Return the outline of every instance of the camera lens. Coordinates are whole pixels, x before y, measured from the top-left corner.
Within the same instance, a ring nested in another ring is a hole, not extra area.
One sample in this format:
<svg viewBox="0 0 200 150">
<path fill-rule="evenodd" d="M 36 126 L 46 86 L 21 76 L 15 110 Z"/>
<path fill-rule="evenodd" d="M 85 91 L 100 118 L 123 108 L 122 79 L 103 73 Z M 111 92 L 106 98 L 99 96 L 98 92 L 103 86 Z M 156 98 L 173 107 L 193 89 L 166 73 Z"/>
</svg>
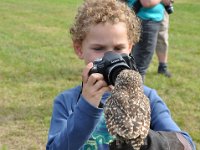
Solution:
<svg viewBox="0 0 200 150">
<path fill-rule="evenodd" d="M 127 64 L 123 63 L 118 63 L 120 64 L 117 64 L 114 66 L 110 68 L 108 68 L 109 70 L 108 71 L 108 75 L 107 73 L 108 77 L 108 83 L 112 85 L 115 85 L 115 82 L 117 77 L 122 70 L 126 69 L 130 69 L 130 68 Z"/>
</svg>

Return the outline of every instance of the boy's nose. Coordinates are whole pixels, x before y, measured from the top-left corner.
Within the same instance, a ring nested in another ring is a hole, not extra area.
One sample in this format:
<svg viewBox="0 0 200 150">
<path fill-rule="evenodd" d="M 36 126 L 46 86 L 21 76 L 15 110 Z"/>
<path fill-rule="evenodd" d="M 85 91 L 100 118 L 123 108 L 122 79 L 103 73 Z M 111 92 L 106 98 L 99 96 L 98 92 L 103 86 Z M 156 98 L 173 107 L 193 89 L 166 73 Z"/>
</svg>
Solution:
<svg viewBox="0 0 200 150">
<path fill-rule="evenodd" d="M 109 49 L 106 51 L 114 51 L 114 49 Z"/>
</svg>

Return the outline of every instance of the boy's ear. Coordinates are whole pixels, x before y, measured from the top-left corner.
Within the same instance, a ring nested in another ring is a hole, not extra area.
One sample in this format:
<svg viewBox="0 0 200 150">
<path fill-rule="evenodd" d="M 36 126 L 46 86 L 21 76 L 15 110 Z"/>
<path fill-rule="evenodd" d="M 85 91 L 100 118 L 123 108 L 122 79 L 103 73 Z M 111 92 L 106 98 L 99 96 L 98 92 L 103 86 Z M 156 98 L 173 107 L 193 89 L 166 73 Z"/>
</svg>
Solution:
<svg viewBox="0 0 200 150">
<path fill-rule="evenodd" d="M 81 59 L 83 59 L 83 54 L 82 47 L 80 42 L 73 42 L 73 44 L 74 50 L 77 56 Z"/>
</svg>

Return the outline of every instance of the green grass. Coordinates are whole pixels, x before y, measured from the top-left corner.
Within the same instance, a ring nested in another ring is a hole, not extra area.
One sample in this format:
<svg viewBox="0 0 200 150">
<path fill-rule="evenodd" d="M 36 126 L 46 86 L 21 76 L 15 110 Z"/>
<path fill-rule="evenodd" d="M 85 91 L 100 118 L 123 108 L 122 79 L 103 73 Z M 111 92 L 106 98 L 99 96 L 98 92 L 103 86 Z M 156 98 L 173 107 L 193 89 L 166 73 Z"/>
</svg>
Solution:
<svg viewBox="0 0 200 150">
<path fill-rule="evenodd" d="M 1 0 L 0 14 L 0 149 L 5 150 L 15 149 L 20 150 L 32 150 L 45 149 L 45 145 L 47 140 L 47 136 L 52 109 L 53 98 L 60 92 L 72 87 L 80 83 L 81 79 L 80 74 L 84 63 L 78 59 L 73 52 L 69 35 L 68 30 L 73 21 L 74 14 L 81 0 L 61 0 L 57 1 L 53 0 L 45 0 L 41 1 L 37 0 Z M 155 88 L 168 105 L 171 111 L 173 117 L 182 129 L 190 133 L 196 144 L 198 149 L 200 149 L 200 90 L 199 67 L 200 61 L 199 57 L 200 52 L 199 41 L 200 37 L 199 14 L 200 2 L 197 0 L 177 0 L 174 5 L 175 9 L 175 13 L 170 16 L 170 38 L 169 61 L 170 70 L 173 74 L 173 79 L 168 79 L 156 74 L 157 66 L 157 60 L 155 56 L 146 77 L 146 84 L 151 87 Z"/>
</svg>

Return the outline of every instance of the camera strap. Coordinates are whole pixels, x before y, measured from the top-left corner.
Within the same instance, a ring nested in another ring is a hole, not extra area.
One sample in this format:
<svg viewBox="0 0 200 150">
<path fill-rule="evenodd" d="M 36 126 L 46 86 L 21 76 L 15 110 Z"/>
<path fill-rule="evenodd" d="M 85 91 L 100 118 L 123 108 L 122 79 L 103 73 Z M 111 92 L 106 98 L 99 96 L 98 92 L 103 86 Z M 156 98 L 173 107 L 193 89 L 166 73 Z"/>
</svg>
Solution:
<svg viewBox="0 0 200 150">
<path fill-rule="evenodd" d="M 83 83 L 83 81 L 81 84 L 80 91 L 77 98 L 77 104 L 79 100 L 82 93 Z"/>
<path fill-rule="evenodd" d="M 134 70 L 138 72 L 138 70 L 136 66 L 135 59 L 132 55 L 128 55 L 130 56 L 130 64 L 128 64 L 132 70 Z"/>
</svg>

